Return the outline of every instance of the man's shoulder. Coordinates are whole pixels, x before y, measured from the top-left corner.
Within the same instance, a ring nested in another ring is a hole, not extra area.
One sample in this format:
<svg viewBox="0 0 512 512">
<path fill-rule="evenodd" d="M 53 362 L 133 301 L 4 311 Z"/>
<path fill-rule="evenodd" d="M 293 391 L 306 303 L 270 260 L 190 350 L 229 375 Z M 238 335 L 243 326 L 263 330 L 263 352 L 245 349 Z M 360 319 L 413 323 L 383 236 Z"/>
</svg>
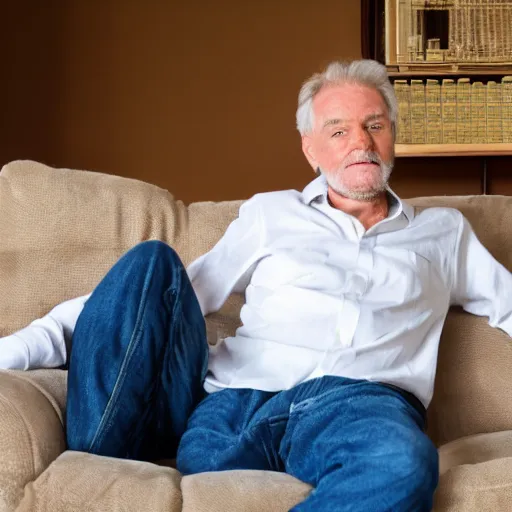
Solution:
<svg viewBox="0 0 512 512">
<path fill-rule="evenodd" d="M 449 207 L 427 206 L 429 207 L 421 206 L 414 206 L 415 214 L 415 221 L 419 223 L 429 223 L 434 222 L 446 227 L 458 227 L 463 219 L 463 215 L 459 210 Z"/>
</svg>

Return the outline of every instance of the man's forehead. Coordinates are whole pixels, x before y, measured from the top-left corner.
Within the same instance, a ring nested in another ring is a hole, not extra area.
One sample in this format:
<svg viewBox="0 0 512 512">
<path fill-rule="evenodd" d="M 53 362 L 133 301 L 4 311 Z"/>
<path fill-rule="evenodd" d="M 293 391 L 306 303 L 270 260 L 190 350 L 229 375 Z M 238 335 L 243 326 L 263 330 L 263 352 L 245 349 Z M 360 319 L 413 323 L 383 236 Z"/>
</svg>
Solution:
<svg viewBox="0 0 512 512">
<path fill-rule="evenodd" d="M 367 87 L 353 88 L 348 89 L 349 84 L 342 86 L 332 86 L 320 90 L 313 100 L 313 105 L 315 109 L 319 109 L 340 108 L 350 110 L 354 109 L 369 108 L 375 110 L 385 105 L 383 97 L 378 90 Z"/>
<path fill-rule="evenodd" d="M 366 98 L 369 100 L 382 99 L 381 93 L 375 88 L 368 85 L 348 82 L 346 83 L 332 84 L 324 85 L 316 94 L 313 101 L 322 102 L 337 99 L 341 101 L 347 101 L 354 97 Z"/>
<path fill-rule="evenodd" d="M 335 124 L 335 120 L 346 121 L 353 119 L 366 119 L 370 120 L 379 117 L 386 117 L 388 114 L 385 102 L 378 90 L 367 86 L 356 84 L 341 84 L 324 87 L 320 90 L 313 100 L 313 112 L 316 119 L 323 127 L 326 123 Z"/>
</svg>

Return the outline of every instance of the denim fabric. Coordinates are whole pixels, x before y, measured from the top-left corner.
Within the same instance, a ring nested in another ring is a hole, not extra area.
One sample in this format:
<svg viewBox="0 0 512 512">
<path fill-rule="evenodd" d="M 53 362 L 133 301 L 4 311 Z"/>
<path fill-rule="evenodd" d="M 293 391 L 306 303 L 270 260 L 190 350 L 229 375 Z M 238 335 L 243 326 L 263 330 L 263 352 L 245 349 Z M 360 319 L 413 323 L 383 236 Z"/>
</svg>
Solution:
<svg viewBox="0 0 512 512">
<path fill-rule="evenodd" d="M 205 398 L 192 415 L 178 450 L 177 467 L 183 474 L 234 469 L 254 469 L 284 471 L 316 488 L 305 501 L 293 508 L 293 512 L 318 511 L 341 511 L 382 512 L 386 511 L 421 512 L 431 510 L 433 494 L 438 480 L 438 452 L 423 431 L 424 419 L 422 412 L 409 403 L 400 392 L 377 383 L 334 377 L 323 377 L 299 385 L 289 390 L 275 393 L 246 389 L 228 389 L 214 393 Z"/>
<path fill-rule="evenodd" d="M 247 389 L 227 389 L 205 396 L 202 386 L 207 368 L 208 351 L 204 319 L 182 263 L 172 249 L 160 242 L 144 242 L 125 254 L 99 284 L 86 304 L 74 330 L 68 376 L 67 437 L 69 449 L 110 456 L 143 460 L 175 457 L 178 444 L 177 468 L 185 474 L 234 469 L 255 469 L 285 471 L 316 488 L 307 499 L 293 508 L 293 512 L 318 511 L 388 511 L 421 512 L 430 510 L 438 476 L 437 451 L 423 431 L 425 411 L 405 393 L 386 385 L 336 377 L 325 377 L 306 382 L 286 391 L 269 392 Z"/>
<path fill-rule="evenodd" d="M 141 243 L 124 255 L 105 276 L 86 303 L 77 323 L 73 336 L 68 376 L 67 419 L 67 441 L 70 449 L 109 456 L 144 460 L 175 456 L 178 443 L 185 429 L 188 418 L 197 404 L 204 396 L 202 385 L 207 368 L 208 351 L 204 319 L 183 265 L 174 250 L 159 241 Z"/>
</svg>

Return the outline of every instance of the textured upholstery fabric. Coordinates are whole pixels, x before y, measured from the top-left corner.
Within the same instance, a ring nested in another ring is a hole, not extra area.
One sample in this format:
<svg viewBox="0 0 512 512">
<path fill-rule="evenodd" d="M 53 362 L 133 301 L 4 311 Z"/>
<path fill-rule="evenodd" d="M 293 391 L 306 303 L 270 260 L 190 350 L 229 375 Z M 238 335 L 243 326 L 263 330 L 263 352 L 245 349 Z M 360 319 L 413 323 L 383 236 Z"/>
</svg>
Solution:
<svg viewBox="0 0 512 512">
<path fill-rule="evenodd" d="M 121 254 L 140 241 L 159 238 L 175 247 L 186 264 L 209 249 L 222 235 L 229 223 L 236 217 L 240 202 L 198 203 L 186 207 L 167 192 L 147 183 L 92 172 L 54 169 L 32 162 L 15 162 L 4 167 L 0 175 L 0 336 L 11 333 L 66 299 L 89 292 Z M 65 452 L 63 424 L 66 373 L 58 369 L 24 372 L 0 372 L 0 512 L 14 510 L 19 502 L 19 511 L 126 510 L 179 510 L 192 511 L 286 510 L 309 492 L 309 487 L 285 475 L 261 472 L 236 472 L 196 475 L 182 479 L 174 470 L 160 466 Z M 439 446 L 455 441 L 440 448 L 442 475 L 436 498 L 436 511 L 510 510 L 512 423 L 512 346 L 506 334 L 487 326 L 486 319 L 473 317 L 456 309 L 449 313 L 441 342 L 435 392 L 429 412 L 429 434 Z M 451 206 L 460 209 L 468 217 L 481 240 L 500 261 L 512 269 L 512 198 L 495 196 L 418 198 L 411 201 L 416 207 Z M 240 296 L 232 296 L 220 312 L 208 318 L 209 341 L 213 343 L 235 329 L 239 322 Z M 84 509 L 87 498 L 93 505 Z"/>
<path fill-rule="evenodd" d="M 435 496 L 433 512 L 509 512 L 512 508 L 512 457 L 495 459 L 475 465 L 466 465 L 456 466 L 441 476 L 438 489 Z"/>
<path fill-rule="evenodd" d="M 0 174 L 0 281 L 2 285 L 2 295 L 0 299 L 0 336 L 20 328 L 46 312 L 57 303 L 89 292 L 121 254 L 141 240 L 162 239 L 175 246 L 180 253 L 186 242 L 184 234 L 187 224 L 186 209 L 182 202 L 174 200 L 169 193 L 155 186 L 134 180 L 85 171 L 54 169 L 32 162 L 15 162 L 4 166 Z"/>
<path fill-rule="evenodd" d="M 440 459 L 440 483 L 436 493 L 434 511 L 445 512 L 490 511 L 507 511 L 512 509 L 512 431 L 504 431 L 486 434 L 479 434 L 462 438 L 442 446 L 439 451 Z"/>
<path fill-rule="evenodd" d="M 77 512 L 116 512 L 127 511 L 176 512 L 182 511 L 182 502 L 180 486 L 181 476 L 177 470 L 148 463 L 108 458 L 77 452 L 67 451 L 55 460 L 50 466 L 37 480 L 26 487 L 24 496 L 16 511 L 21 512 L 52 512 L 56 511 Z"/>
<path fill-rule="evenodd" d="M 192 475 L 184 477 L 182 481 L 183 503 L 183 512 L 225 512 L 229 511 L 258 512 L 266 511 L 279 512 L 286 512 L 292 507 L 306 498 L 311 491 L 310 486 L 286 474 L 262 471 L 244 471 L 238 470 Z"/>
<path fill-rule="evenodd" d="M 433 400 L 429 410 L 429 435 L 440 445 L 467 435 L 512 429 L 512 350 L 510 338 L 503 332 L 488 326 L 485 319 L 472 316 L 461 311 L 455 310 L 449 314 L 443 332 L 439 354 L 439 361 Z"/>
<path fill-rule="evenodd" d="M 13 510 L 14 505 L 22 498 L 24 486 L 38 477 L 56 457 L 65 450 L 65 441 L 62 417 L 58 404 L 49 394 L 45 395 L 42 389 L 26 378 L 18 376 L 16 372 L 0 372 L 0 512 Z"/>
<path fill-rule="evenodd" d="M 455 467 L 462 465 L 473 465 L 499 458 L 512 458 L 512 431 L 505 431 L 467 436 L 443 445 L 439 450 L 440 464 L 440 474 L 443 474 Z"/>
</svg>

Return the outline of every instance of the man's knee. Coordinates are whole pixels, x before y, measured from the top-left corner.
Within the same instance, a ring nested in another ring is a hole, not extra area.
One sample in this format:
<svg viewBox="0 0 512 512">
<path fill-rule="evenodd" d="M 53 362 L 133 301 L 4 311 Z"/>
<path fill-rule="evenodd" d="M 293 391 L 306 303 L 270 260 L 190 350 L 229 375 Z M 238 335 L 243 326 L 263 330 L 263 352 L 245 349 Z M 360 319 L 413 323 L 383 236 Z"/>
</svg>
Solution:
<svg viewBox="0 0 512 512">
<path fill-rule="evenodd" d="M 137 244 L 125 254 L 129 255 L 133 258 L 141 258 L 145 259 L 158 258 L 182 262 L 174 249 L 164 242 L 157 240 L 149 240 Z"/>
<path fill-rule="evenodd" d="M 164 272 L 174 268 L 185 268 L 179 256 L 175 250 L 164 242 L 157 240 L 150 240 L 139 243 L 132 248 L 121 257 L 118 263 L 124 267 L 125 272 L 139 274 L 139 273 L 159 269 Z"/>
</svg>

